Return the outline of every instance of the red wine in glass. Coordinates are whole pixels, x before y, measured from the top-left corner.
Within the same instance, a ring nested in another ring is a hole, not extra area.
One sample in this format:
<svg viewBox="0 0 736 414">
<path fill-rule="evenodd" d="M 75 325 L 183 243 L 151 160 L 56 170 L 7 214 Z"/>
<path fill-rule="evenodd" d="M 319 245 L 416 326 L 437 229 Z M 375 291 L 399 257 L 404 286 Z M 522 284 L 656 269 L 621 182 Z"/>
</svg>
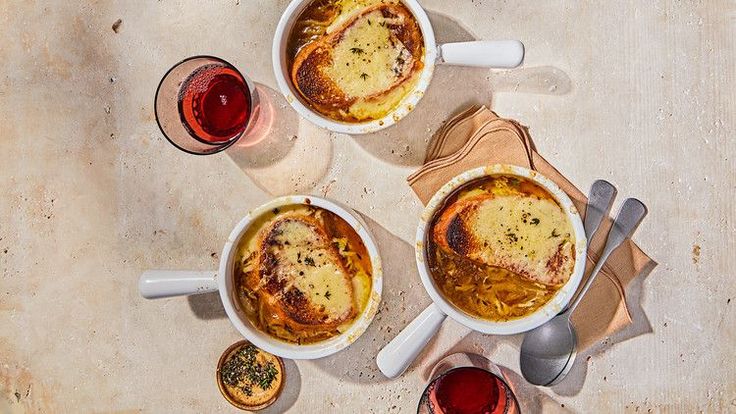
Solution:
<svg viewBox="0 0 736 414">
<path fill-rule="evenodd" d="M 217 64 L 211 64 L 200 67 L 195 71 L 183 82 L 179 93 L 178 102 L 179 113 L 183 124 L 192 136 L 208 143 L 217 144 L 226 142 L 242 134 L 247 126 L 251 111 L 251 99 L 248 86 L 243 78 L 237 71 L 230 67 Z"/>
<path fill-rule="evenodd" d="M 163 134 L 175 147 L 190 154 L 201 155 L 215 154 L 226 149 L 252 132 L 251 125 L 256 125 L 260 110 L 260 104 L 255 84 L 228 62 L 218 57 L 201 55 L 186 58 L 175 65 L 166 72 L 158 86 L 154 103 L 156 120 Z"/>
<path fill-rule="evenodd" d="M 421 400 L 418 412 L 422 413 L 445 414 L 497 414 L 515 412 L 516 402 L 507 385 L 499 378 L 487 370 L 471 366 L 453 368 L 435 379 L 427 386 Z"/>
</svg>

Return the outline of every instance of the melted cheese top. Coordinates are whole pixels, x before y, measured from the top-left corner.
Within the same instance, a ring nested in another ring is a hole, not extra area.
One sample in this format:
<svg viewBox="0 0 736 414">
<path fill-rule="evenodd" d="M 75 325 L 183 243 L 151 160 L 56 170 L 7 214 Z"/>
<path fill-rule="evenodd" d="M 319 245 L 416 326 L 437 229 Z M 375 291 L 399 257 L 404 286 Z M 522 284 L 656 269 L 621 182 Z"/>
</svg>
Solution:
<svg viewBox="0 0 736 414">
<path fill-rule="evenodd" d="M 308 300 L 317 307 L 324 307 L 326 314 L 339 317 L 351 311 L 353 304 L 352 284 L 346 279 L 345 272 L 339 263 L 334 262 L 335 257 L 330 252 L 311 227 L 302 222 L 296 221 L 288 221 L 280 226 L 281 234 L 276 238 L 284 247 L 278 253 L 281 264 L 280 269 L 285 273 L 279 276 L 286 278 L 290 283 L 285 286 L 284 291 L 288 291 L 293 285 L 306 295 Z"/>
<path fill-rule="evenodd" d="M 339 15 L 331 22 L 327 28 L 327 33 L 333 32 L 337 28 L 343 25 L 346 21 L 350 19 L 354 13 L 357 13 L 366 8 L 378 4 L 395 4 L 399 3 L 399 0 L 334 0 L 334 3 L 339 7 L 340 11 Z"/>
<path fill-rule="evenodd" d="M 472 225 L 474 233 L 487 248 L 478 251 L 479 257 L 490 263 L 492 258 L 507 263 L 525 263 L 526 268 L 540 275 L 547 273 L 547 263 L 556 252 L 561 244 L 571 243 L 571 227 L 564 211 L 554 200 L 514 195 L 506 195 L 487 199 L 478 206 Z M 572 267 L 574 261 L 569 259 L 564 267 Z"/>
<path fill-rule="evenodd" d="M 332 64 L 324 71 L 348 96 L 357 97 L 365 97 L 388 90 L 401 76 L 406 68 L 410 68 L 413 61 L 411 54 L 401 42 L 393 36 L 387 25 L 393 21 L 384 17 L 380 10 L 376 10 L 362 17 L 347 29 L 335 46 L 332 56 Z"/>
</svg>

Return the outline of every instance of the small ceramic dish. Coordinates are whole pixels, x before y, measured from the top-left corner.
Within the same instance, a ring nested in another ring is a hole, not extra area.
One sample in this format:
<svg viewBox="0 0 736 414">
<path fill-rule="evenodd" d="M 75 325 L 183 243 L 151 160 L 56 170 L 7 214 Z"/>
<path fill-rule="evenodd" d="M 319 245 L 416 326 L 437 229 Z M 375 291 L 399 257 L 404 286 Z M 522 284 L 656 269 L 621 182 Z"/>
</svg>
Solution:
<svg viewBox="0 0 736 414">
<path fill-rule="evenodd" d="M 239 400 L 228 391 L 227 387 L 223 382 L 221 374 L 221 370 L 230 356 L 244 346 L 251 343 L 246 340 L 241 340 L 228 347 L 222 354 L 218 361 L 216 373 L 216 380 L 219 389 L 224 398 L 232 405 L 242 410 L 255 411 L 265 409 L 274 403 L 278 398 L 283 390 L 284 385 L 286 381 L 286 371 L 282 359 L 276 355 L 275 358 L 279 365 L 279 369 L 281 374 L 278 387 L 275 391 L 273 396 L 263 403 L 256 405 L 251 405 Z"/>
</svg>

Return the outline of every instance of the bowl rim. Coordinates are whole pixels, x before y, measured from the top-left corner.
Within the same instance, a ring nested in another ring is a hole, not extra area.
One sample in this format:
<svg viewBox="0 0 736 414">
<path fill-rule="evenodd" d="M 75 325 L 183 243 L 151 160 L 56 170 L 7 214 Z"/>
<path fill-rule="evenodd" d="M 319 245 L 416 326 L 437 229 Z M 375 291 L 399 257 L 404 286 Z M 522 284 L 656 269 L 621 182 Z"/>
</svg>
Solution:
<svg viewBox="0 0 736 414">
<path fill-rule="evenodd" d="M 416 234 L 415 255 L 418 270 L 425 289 L 435 304 L 447 315 L 469 328 L 487 334 L 511 335 L 531 330 L 550 320 L 566 307 L 579 286 L 585 271 L 587 241 L 581 217 L 568 195 L 550 179 L 535 171 L 518 166 L 505 164 L 496 164 L 468 170 L 454 177 L 439 189 L 427 203 L 418 225 Z M 533 313 L 521 318 L 500 322 L 483 319 L 469 315 L 452 304 L 440 294 L 430 274 L 426 260 L 426 233 L 436 212 L 442 205 L 445 199 L 459 187 L 473 180 L 494 175 L 513 175 L 531 180 L 552 194 L 564 210 L 572 226 L 575 238 L 575 247 L 576 257 L 573 271 L 569 279 L 546 304 Z"/>
<path fill-rule="evenodd" d="M 320 114 L 312 109 L 302 101 L 297 92 L 293 89 L 291 81 L 286 63 L 285 48 L 292 25 L 304 8 L 314 0 L 292 0 L 282 14 L 275 32 L 272 45 L 272 64 L 277 84 L 281 92 L 291 106 L 304 118 L 321 127 L 334 132 L 355 135 L 373 133 L 393 125 L 411 112 L 417 105 L 423 96 L 431 80 L 438 53 L 432 25 L 425 11 L 416 0 L 400 0 L 412 13 L 419 25 L 424 41 L 424 65 L 418 81 L 413 90 L 405 96 L 397 107 L 385 116 L 379 119 L 362 123 L 350 123 L 335 121 Z"/>
<path fill-rule="evenodd" d="M 354 210 L 337 202 L 320 197 L 308 195 L 288 195 L 273 199 L 249 212 L 233 229 L 223 249 L 219 269 L 218 286 L 222 303 L 231 322 L 244 337 L 259 348 L 274 355 L 291 359 L 315 359 L 333 354 L 345 348 L 354 342 L 366 331 L 376 314 L 381 300 L 382 288 L 382 263 L 377 245 L 366 224 Z M 234 287 L 234 263 L 238 242 L 255 219 L 275 208 L 298 204 L 311 205 L 325 209 L 337 215 L 347 222 L 356 232 L 364 243 L 371 259 L 372 273 L 372 281 L 371 292 L 366 307 L 346 331 L 327 340 L 301 345 L 282 341 L 258 329 L 235 308 L 237 301 L 233 295 Z"/>
</svg>

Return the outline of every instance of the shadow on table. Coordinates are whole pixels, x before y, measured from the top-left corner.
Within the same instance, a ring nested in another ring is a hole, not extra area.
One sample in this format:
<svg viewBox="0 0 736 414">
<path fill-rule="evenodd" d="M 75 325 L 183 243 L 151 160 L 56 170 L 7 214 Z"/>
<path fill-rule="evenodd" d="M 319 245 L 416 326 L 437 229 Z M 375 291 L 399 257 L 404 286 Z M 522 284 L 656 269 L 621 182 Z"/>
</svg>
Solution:
<svg viewBox="0 0 736 414">
<path fill-rule="evenodd" d="M 188 296 L 187 298 L 190 308 L 197 318 L 204 320 L 221 319 L 227 318 L 227 315 L 222 304 L 219 292 L 212 292 L 208 293 L 198 294 Z"/>
<path fill-rule="evenodd" d="M 534 94 L 555 95 L 559 96 L 567 94 L 572 90 L 572 82 L 568 75 L 560 69 L 552 66 L 540 66 L 536 67 L 521 67 L 513 70 L 503 71 L 492 71 L 489 79 L 492 89 L 496 92 L 514 92 Z"/>
<path fill-rule="evenodd" d="M 421 101 L 414 110 L 394 126 L 371 134 L 353 136 L 354 140 L 369 153 L 385 161 L 398 165 L 417 166 L 422 164 L 431 137 L 444 122 L 457 112 L 473 104 L 481 104 L 491 107 L 493 103 L 493 92 L 516 92 L 555 95 L 563 95 L 570 92 L 572 85 L 570 78 L 561 70 L 552 66 L 532 67 L 522 67 L 510 70 L 491 70 L 483 68 L 437 65 L 432 80 Z M 433 26 L 438 43 L 469 41 L 478 39 L 471 32 L 451 17 L 429 10 L 428 14 Z"/>
<path fill-rule="evenodd" d="M 511 388 L 519 403 L 521 408 L 521 412 L 528 413 L 574 413 L 574 411 L 568 408 L 550 396 L 541 391 L 537 387 L 530 384 L 520 375 L 514 371 L 504 366 L 499 366 L 504 378 Z"/>
<path fill-rule="evenodd" d="M 285 381 L 281 396 L 270 406 L 265 409 L 258 411 L 258 413 L 267 414 L 271 414 L 284 413 L 294 405 L 300 394 L 302 384 L 300 372 L 296 363 L 292 360 L 287 359 L 283 359 L 285 371 L 284 375 Z"/>
<path fill-rule="evenodd" d="M 381 252 L 383 268 L 383 287 L 381 303 L 377 314 L 365 333 L 347 348 L 331 356 L 312 361 L 314 365 L 331 375 L 346 381 L 357 383 L 374 383 L 391 381 L 382 375 L 376 366 L 375 358 L 379 350 L 386 344 L 430 303 L 430 299 L 425 293 L 414 262 L 414 247 L 391 233 L 366 215 L 362 215 Z"/>
<path fill-rule="evenodd" d="M 280 93 L 262 84 L 256 84 L 260 102 L 258 114 L 254 116 L 254 121 L 246 132 L 246 136 L 224 152 L 257 186 L 270 195 L 275 196 L 307 192 L 314 188 L 327 172 L 332 160 L 332 144 L 330 138 L 330 132 L 320 128 L 301 118 L 291 107 Z"/>
</svg>

